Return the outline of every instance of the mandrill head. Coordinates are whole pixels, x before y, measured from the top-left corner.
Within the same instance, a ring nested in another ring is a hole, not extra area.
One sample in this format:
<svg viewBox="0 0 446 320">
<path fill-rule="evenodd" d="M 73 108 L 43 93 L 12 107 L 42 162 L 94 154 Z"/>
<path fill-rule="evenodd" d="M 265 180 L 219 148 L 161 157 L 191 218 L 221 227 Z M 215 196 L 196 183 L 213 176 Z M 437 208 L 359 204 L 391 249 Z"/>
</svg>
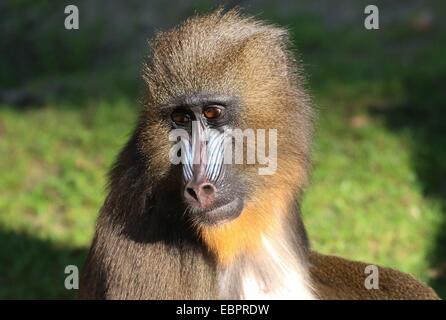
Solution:
<svg viewBox="0 0 446 320">
<path fill-rule="evenodd" d="M 207 245 L 223 261 L 233 255 L 232 251 L 254 243 L 258 235 L 283 223 L 286 211 L 290 211 L 307 179 L 309 164 L 309 150 L 312 128 L 312 116 L 308 98 L 303 90 L 297 65 L 290 51 L 286 31 L 239 15 L 236 11 L 218 11 L 209 16 L 191 18 L 177 28 L 157 34 L 151 44 L 151 57 L 144 70 L 145 90 L 144 108 L 137 131 L 138 149 L 145 158 L 146 171 L 156 193 L 158 184 L 174 186 L 165 197 L 171 201 L 179 201 L 187 217 Z"/>
</svg>

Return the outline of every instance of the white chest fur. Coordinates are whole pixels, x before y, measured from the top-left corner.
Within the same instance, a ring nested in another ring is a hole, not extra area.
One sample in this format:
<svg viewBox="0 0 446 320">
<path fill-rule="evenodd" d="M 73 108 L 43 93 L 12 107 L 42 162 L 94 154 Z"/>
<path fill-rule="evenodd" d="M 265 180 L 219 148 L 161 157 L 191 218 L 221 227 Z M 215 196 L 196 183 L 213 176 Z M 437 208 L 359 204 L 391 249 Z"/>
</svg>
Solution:
<svg viewBox="0 0 446 320">
<path fill-rule="evenodd" d="M 240 282 L 238 292 L 239 298 L 244 299 L 277 299 L 300 300 L 312 300 L 317 299 L 316 295 L 313 293 L 306 269 L 300 263 L 296 255 L 283 243 L 274 242 L 263 236 L 261 238 L 264 254 L 261 260 L 251 264 L 246 262 L 240 272 Z M 228 284 L 220 281 L 220 288 Z M 221 280 L 229 280 L 225 275 Z"/>
</svg>

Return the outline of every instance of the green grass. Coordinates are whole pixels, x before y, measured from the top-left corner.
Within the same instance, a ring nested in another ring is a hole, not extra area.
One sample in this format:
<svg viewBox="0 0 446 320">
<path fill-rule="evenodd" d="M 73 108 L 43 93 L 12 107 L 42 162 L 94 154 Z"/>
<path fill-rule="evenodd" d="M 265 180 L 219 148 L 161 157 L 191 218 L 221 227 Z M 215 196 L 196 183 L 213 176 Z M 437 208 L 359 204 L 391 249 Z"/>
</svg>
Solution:
<svg viewBox="0 0 446 320">
<path fill-rule="evenodd" d="M 0 297 L 44 298 L 71 297 L 72 293 L 63 288 L 64 269 L 67 264 L 82 265 L 86 249 L 93 233 L 98 210 L 103 200 L 106 182 L 105 175 L 119 149 L 127 139 L 137 112 L 128 101 L 117 101 L 110 103 L 101 102 L 89 105 L 81 110 L 74 110 L 69 106 L 48 106 L 42 109 L 24 112 L 17 112 L 10 108 L 2 108 L 0 112 L 0 171 L 0 241 L 2 245 L 0 252 Z"/>
<path fill-rule="evenodd" d="M 385 127 L 382 122 L 360 113 L 346 114 L 342 112 L 335 113 L 324 110 L 320 118 L 319 132 L 316 140 L 314 156 L 315 168 L 312 183 L 306 195 L 303 208 L 304 215 L 314 247 L 323 252 L 337 254 L 354 259 L 377 263 L 411 273 L 425 281 L 429 281 L 428 272 L 430 265 L 429 254 L 435 244 L 433 238 L 442 218 L 442 210 L 440 202 L 423 197 L 422 186 L 412 168 L 410 138 L 403 134 L 396 135 Z M 331 104 L 330 108 L 341 107 Z M 355 119 L 359 124 L 355 125 Z"/>
<path fill-rule="evenodd" d="M 435 287 L 442 296 L 446 298 L 446 240 L 443 233 L 446 228 L 446 184 L 446 137 L 444 95 L 438 88 L 445 84 L 446 65 L 442 53 L 446 48 L 444 33 L 435 31 L 428 35 L 414 35 L 404 27 L 396 26 L 384 32 L 368 32 L 354 28 L 330 32 L 321 28 L 323 24 L 310 17 L 295 17 L 289 21 L 274 19 L 288 26 L 310 77 L 309 83 L 318 111 L 317 132 L 314 145 L 314 173 L 303 202 L 303 213 L 313 247 L 320 251 L 395 268 L 412 274 Z M 8 106 L 0 106 L 0 298 L 73 298 L 77 292 L 64 289 L 64 266 L 71 264 L 82 266 L 94 231 L 95 218 L 105 196 L 106 173 L 132 129 L 138 112 L 136 98 L 120 97 L 115 89 L 107 100 L 87 99 L 93 92 L 77 92 L 84 86 L 91 89 L 91 77 L 81 72 L 79 76 L 57 75 L 56 79 L 68 86 L 61 97 L 52 97 L 44 107 L 21 110 Z M 126 93 L 134 91 L 132 76 L 121 76 L 121 70 L 111 68 L 93 80 L 98 86 L 93 91 L 106 92 L 106 88 L 126 87 Z M 395 51 L 393 45 L 405 43 L 412 50 Z M 29 87 L 38 86 L 46 76 L 30 80 Z M 411 42 L 417 43 L 422 40 L 423 46 L 412 46 Z"/>
</svg>

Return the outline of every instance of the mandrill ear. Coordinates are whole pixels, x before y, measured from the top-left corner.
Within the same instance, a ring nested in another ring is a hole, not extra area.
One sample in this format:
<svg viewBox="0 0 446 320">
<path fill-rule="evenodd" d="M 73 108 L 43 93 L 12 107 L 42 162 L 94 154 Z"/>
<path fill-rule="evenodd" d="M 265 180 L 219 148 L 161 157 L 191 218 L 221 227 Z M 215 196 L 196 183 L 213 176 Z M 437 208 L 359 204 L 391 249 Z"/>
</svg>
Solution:
<svg viewBox="0 0 446 320">
<path fill-rule="evenodd" d="M 320 299 L 339 300 L 337 299 L 358 300 L 438 300 L 439 298 L 433 289 L 420 282 L 410 275 L 396 270 L 377 266 L 376 273 L 376 277 L 377 281 L 373 287 L 374 288 L 366 289 L 366 282 L 370 273 L 365 271 L 370 264 L 352 261 L 337 257 L 319 254 L 315 252 L 311 252 L 309 257 L 310 267 L 310 272 Z"/>
</svg>

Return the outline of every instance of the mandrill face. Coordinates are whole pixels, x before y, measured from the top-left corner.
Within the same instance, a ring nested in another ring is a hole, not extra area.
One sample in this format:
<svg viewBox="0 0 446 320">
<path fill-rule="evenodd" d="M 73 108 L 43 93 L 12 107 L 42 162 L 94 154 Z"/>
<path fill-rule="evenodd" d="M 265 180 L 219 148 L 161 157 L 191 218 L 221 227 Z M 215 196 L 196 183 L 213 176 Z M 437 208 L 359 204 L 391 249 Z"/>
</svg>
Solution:
<svg viewBox="0 0 446 320">
<path fill-rule="evenodd" d="M 181 196 L 187 208 L 187 213 L 194 222 L 207 225 L 218 225 L 232 220 L 238 217 L 243 209 L 246 191 L 245 184 L 238 176 L 237 172 L 233 166 L 235 157 L 233 152 L 234 141 L 232 131 L 238 124 L 238 116 L 240 109 L 240 104 L 237 98 L 225 95 L 211 94 L 191 94 L 179 98 L 162 108 L 164 120 L 170 124 L 169 140 L 173 143 L 170 152 L 170 160 L 173 165 L 179 165 L 181 169 L 182 183 Z"/>
</svg>

